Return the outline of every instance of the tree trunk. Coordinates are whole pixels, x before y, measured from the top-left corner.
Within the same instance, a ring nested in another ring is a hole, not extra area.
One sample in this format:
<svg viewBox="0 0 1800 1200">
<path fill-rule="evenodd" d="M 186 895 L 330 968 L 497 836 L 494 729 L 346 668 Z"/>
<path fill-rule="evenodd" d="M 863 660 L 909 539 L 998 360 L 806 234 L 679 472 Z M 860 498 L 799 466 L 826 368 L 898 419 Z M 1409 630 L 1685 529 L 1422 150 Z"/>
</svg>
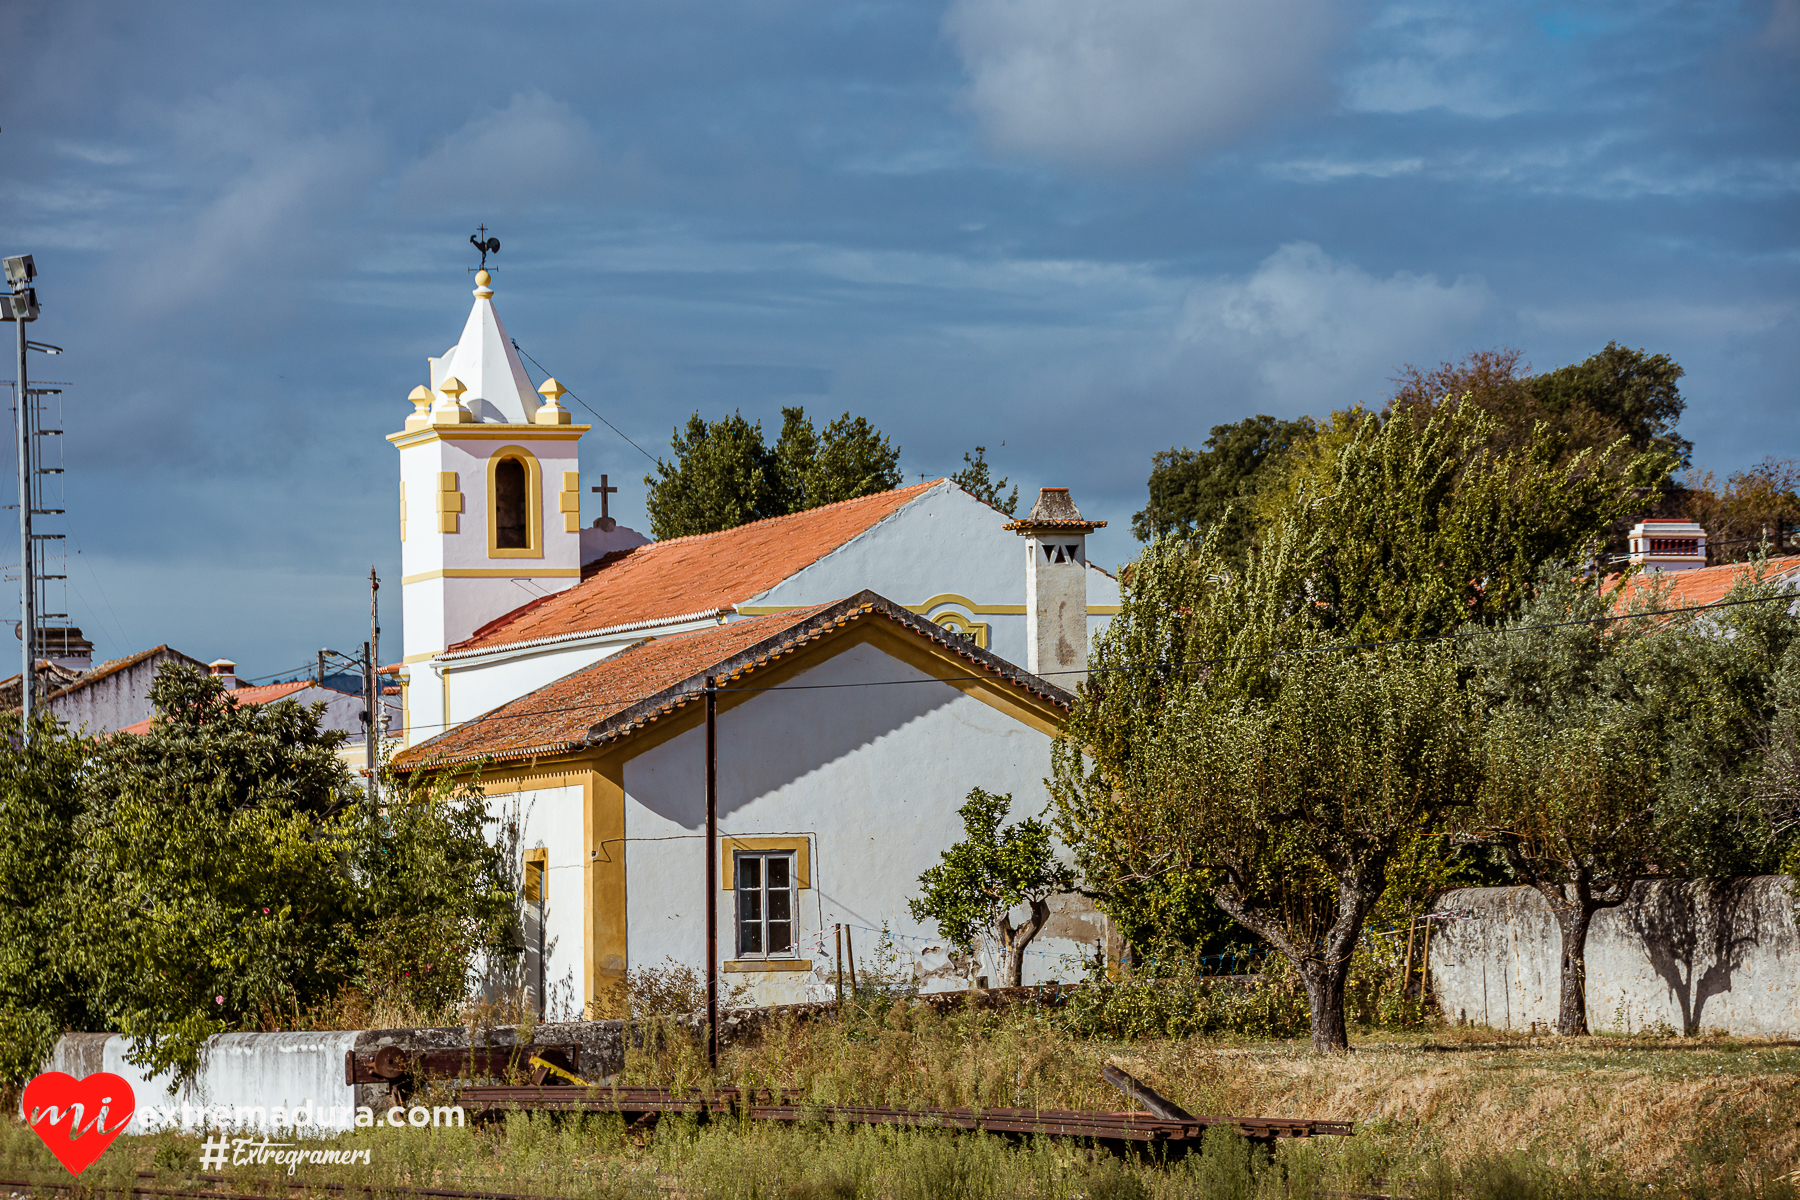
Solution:
<svg viewBox="0 0 1800 1200">
<path fill-rule="evenodd" d="M 1002 917 L 999 927 L 1004 955 L 1005 987 L 1022 987 L 1023 957 L 1029 944 L 1047 923 L 1049 912 L 1047 899 L 1028 900 L 1030 915 L 1026 922 L 1016 929 L 1011 926 L 1010 915 Z"/>
<path fill-rule="evenodd" d="M 1581 1036 L 1589 1033 L 1585 1010 L 1585 943 L 1591 920 L 1600 907 L 1585 895 L 1585 890 L 1568 887 L 1573 896 L 1548 893 L 1561 935 L 1561 951 L 1559 1001 L 1556 1031 L 1560 1036 Z"/>
<path fill-rule="evenodd" d="M 1348 972 L 1348 962 L 1328 963 L 1314 959 L 1304 965 L 1301 974 L 1308 995 L 1310 1015 L 1312 1048 L 1319 1053 L 1340 1053 L 1349 1049 L 1345 1016 L 1344 995 Z"/>
</svg>

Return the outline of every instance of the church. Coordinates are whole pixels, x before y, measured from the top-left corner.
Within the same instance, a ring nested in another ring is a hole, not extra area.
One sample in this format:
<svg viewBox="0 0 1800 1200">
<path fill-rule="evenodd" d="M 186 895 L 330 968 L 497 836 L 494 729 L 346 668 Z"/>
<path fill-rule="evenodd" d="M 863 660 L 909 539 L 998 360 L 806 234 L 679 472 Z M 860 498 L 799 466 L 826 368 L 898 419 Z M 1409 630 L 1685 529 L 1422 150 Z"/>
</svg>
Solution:
<svg viewBox="0 0 1800 1200">
<path fill-rule="evenodd" d="M 399 670 L 406 744 L 394 767 L 479 777 L 495 824 L 515 845 L 526 905 L 526 984 L 546 1016 L 606 1015 L 624 972 L 674 961 L 697 968 L 706 961 L 705 709 L 715 706 L 720 969 L 759 1004 L 827 998 L 833 991 L 833 930 L 848 925 L 862 965 L 885 931 L 891 969 L 930 991 L 1001 979 L 996 954 L 954 963 L 934 927 L 913 921 L 906 906 L 920 875 L 963 833 L 957 810 L 972 787 L 1013 795 L 1013 821 L 1045 812 L 1051 743 L 1072 705 L 1092 637 L 1119 608 L 1119 581 L 1086 559 L 1086 534 L 1105 523 L 1083 517 L 1066 488 L 1044 488 L 1029 516 L 1014 520 L 943 478 L 704 535 L 654 542 L 604 516 L 584 524 L 578 425 L 553 377 L 534 387 L 496 311 L 491 275 L 482 270 L 459 342 L 435 359 L 398 433 L 404 660 Z M 1025 960 L 1025 982 L 1075 978 L 1111 928 L 1083 897 L 1060 897 Z"/>
</svg>

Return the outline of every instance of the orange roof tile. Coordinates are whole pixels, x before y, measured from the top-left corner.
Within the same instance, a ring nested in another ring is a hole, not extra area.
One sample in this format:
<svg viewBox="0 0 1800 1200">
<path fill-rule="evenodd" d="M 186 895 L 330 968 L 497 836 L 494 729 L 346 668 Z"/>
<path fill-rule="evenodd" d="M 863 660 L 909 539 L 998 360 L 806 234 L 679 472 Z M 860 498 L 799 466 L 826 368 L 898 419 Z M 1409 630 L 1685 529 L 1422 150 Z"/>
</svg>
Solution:
<svg viewBox="0 0 1800 1200">
<path fill-rule="evenodd" d="M 397 770 L 560 754 L 627 736 L 703 695 L 705 676 L 736 679 L 819 639 L 833 636 L 857 620 L 875 617 L 891 620 L 917 637 L 952 651 L 970 664 L 967 674 L 984 674 L 1027 691 L 1067 711 L 1074 696 L 867 590 L 847 599 L 783 613 L 741 619 L 702 630 L 644 641 L 400 753 L 393 762 Z"/>
<path fill-rule="evenodd" d="M 1615 606 L 1622 611 L 1632 600 L 1655 582 L 1670 585 L 1671 590 L 1661 607 L 1676 608 L 1712 604 L 1724 599 L 1739 578 L 1747 576 L 1754 570 L 1751 563 L 1736 563 L 1674 572 L 1644 572 L 1626 580 Z M 1800 555 L 1767 559 L 1767 577 L 1780 580 L 1800 570 Z"/>
<path fill-rule="evenodd" d="M 871 528 L 939 482 L 935 480 L 784 516 L 762 520 L 715 533 L 666 540 L 609 555 L 575 588 L 534 601 L 486 625 L 449 650 L 468 651 L 618 627 L 716 615 L 767 590 Z"/>
</svg>

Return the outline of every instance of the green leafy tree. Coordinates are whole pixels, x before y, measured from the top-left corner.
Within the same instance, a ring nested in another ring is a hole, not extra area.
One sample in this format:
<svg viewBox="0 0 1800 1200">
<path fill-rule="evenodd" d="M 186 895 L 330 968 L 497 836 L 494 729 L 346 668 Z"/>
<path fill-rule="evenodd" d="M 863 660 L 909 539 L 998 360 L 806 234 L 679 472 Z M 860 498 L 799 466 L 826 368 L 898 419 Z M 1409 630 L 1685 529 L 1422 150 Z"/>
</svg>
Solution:
<svg viewBox="0 0 1800 1200">
<path fill-rule="evenodd" d="M 1677 383 L 1685 375 L 1682 367 L 1665 354 L 1654 355 L 1609 341 L 1605 348 L 1581 362 L 1533 377 L 1530 391 L 1547 413 L 1556 415 L 1580 412 L 1595 414 L 1608 421 L 1638 450 L 1656 450 L 1674 456 L 1684 468 L 1691 461 L 1692 443 L 1674 432 L 1686 405 Z"/>
<path fill-rule="evenodd" d="M 752 423 L 740 414 L 709 424 L 696 413 L 672 438 L 673 462 L 658 459 L 657 474 L 644 477 L 653 534 L 660 539 L 720 531 L 754 521 L 892 489 L 900 485 L 899 450 L 864 418 L 844 414 L 819 432 L 800 407 L 783 408 L 783 425 L 773 451 L 765 443 L 760 423 Z"/>
<path fill-rule="evenodd" d="M 673 463 L 658 459 L 655 475 L 645 475 L 646 503 L 654 535 L 658 540 L 715 532 L 777 514 L 772 484 L 773 462 L 763 440 L 760 423 L 751 423 L 739 413 L 709 424 L 696 412 L 688 421 L 685 433 L 678 429 L 672 437 Z"/>
<path fill-rule="evenodd" d="M 238 1027 L 286 1023 L 333 992 L 352 958 L 355 888 L 345 866 L 353 845 L 361 793 L 334 752 L 345 734 L 319 729 L 320 710 L 285 701 L 265 707 L 235 703 L 215 678 L 194 667 L 162 668 L 150 689 L 157 717 L 145 736 L 115 735 L 89 759 L 84 809 L 76 822 L 76 882 L 82 917 L 73 965 L 93 983 L 95 1005 L 138 1044 L 134 1059 L 149 1069 L 191 1068 L 206 1037 Z"/>
<path fill-rule="evenodd" d="M 1227 543 L 1230 558 L 1238 558 L 1253 535 L 1251 508 L 1253 499 L 1272 466 L 1314 435 L 1317 425 L 1308 417 L 1290 421 L 1260 414 L 1237 422 L 1215 426 L 1201 451 L 1175 447 L 1155 453 L 1148 483 L 1149 503 L 1133 517 L 1133 534 L 1142 542 L 1170 534 L 1204 532 Z"/>
<path fill-rule="evenodd" d="M 943 936 L 964 953 L 973 953 L 989 930 L 997 936 L 1004 959 L 1006 986 L 1021 986 L 1025 950 L 1049 920 L 1048 897 L 1074 890 L 1074 871 L 1055 857 L 1049 825 L 1032 818 L 1002 828 L 1001 823 L 1013 804 L 1011 794 L 996 795 L 974 787 L 960 809 L 966 838 L 941 854 L 941 862 L 918 877 L 923 895 L 908 902 L 914 920 L 934 920 Z M 1013 926 L 1011 911 L 1022 904 L 1030 913 L 1022 925 Z"/>
<path fill-rule="evenodd" d="M 0 841 L 0 1088 L 15 1086 L 39 1071 L 62 1031 L 101 1028 L 104 1018 L 93 1009 L 87 979 L 72 965 L 80 956 L 67 954 L 80 910 L 70 895 L 72 852 L 76 846 L 76 823 L 81 811 L 81 776 L 96 743 L 61 729 L 53 719 L 38 721 L 30 747 L 20 745 L 18 716 L 0 721 L 0 825 L 7 833 Z"/>
<path fill-rule="evenodd" d="M 900 451 L 862 416 L 852 417 L 846 412 L 831 422 L 821 433 L 819 447 L 806 476 L 806 488 L 803 502 L 793 505 L 791 512 L 891 490 L 900 486 L 902 478 L 898 465 Z"/>
<path fill-rule="evenodd" d="M 1010 492 L 1003 495 L 1009 482 L 1007 478 L 992 480 L 989 464 L 985 461 L 985 447 L 976 446 L 972 457 L 966 452 L 963 457 L 965 468 L 951 475 L 950 480 L 972 495 L 1009 516 L 1015 515 L 1019 498 L 1018 487 L 1013 487 Z"/>
<path fill-rule="evenodd" d="M 1084 876 L 1110 909 L 1166 878 L 1199 883 L 1220 907 L 1291 959 L 1309 991 L 1317 1048 L 1344 1046 L 1342 990 L 1350 947 L 1384 888 L 1388 861 L 1426 832 L 1445 806 L 1471 800 L 1480 771 L 1477 726 L 1451 662 L 1436 654 L 1350 655 L 1348 646 L 1382 640 L 1428 638 L 1503 619 L 1525 602 L 1541 561 L 1574 555 L 1634 500 L 1638 471 L 1609 453 L 1561 458 L 1547 429 L 1514 451 L 1491 447 L 1492 419 L 1474 405 L 1448 405 L 1425 416 L 1403 409 L 1384 422 L 1366 415 L 1332 461 L 1328 490 L 1305 491 L 1239 564 L 1210 539 L 1163 537 L 1135 564 L 1120 613 L 1096 643 L 1091 678 L 1053 757 L 1059 832 L 1075 851 Z"/>
</svg>

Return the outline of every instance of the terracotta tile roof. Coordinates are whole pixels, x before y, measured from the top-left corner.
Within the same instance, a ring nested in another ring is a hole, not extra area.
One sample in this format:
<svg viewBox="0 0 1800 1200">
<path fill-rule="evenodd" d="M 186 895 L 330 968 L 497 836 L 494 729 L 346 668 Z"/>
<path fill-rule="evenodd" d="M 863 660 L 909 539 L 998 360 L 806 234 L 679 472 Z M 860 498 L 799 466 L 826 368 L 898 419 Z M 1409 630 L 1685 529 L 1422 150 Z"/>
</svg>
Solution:
<svg viewBox="0 0 1800 1200">
<path fill-rule="evenodd" d="M 1075 698 L 1069 693 L 867 590 L 847 599 L 783 613 L 741 619 L 707 629 L 647 641 L 613 655 L 401 753 L 393 761 L 397 770 L 556 755 L 623 738 L 703 696 L 704 678 L 738 679 L 811 643 L 838 634 L 860 619 L 886 619 L 966 660 L 968 675 L 982 674 L 1013 685 L 1067 711 Z"/>
<path fill-rule="evenodd" d="M 1665 582 L 1673 587 L 1661 605 L 1671 608 L 1711 604 L 1724 599 L 1738 579 L 1749 575 L 1753 568 L 1748 562 L 1673 572 L 1645 572 L 1626 580 L 1616 605 L 1621 610 L 1655 582 Z M 1800 555 L 1767 559 L 1767 577 L 1784 580 L 1800 570 Z"/>
<path fill-rule="evenodd" d="M 574 588 L 530 603 L 478 629 L 471 637 L 448 648 L 452 651 L 468 651 L 588 632 L 718 615 L 767 590 L 855 538 L 942 481 L 933 481 L 752 523 L 716 533 L 667 540 L 608 555 Z"/>
</svg>

